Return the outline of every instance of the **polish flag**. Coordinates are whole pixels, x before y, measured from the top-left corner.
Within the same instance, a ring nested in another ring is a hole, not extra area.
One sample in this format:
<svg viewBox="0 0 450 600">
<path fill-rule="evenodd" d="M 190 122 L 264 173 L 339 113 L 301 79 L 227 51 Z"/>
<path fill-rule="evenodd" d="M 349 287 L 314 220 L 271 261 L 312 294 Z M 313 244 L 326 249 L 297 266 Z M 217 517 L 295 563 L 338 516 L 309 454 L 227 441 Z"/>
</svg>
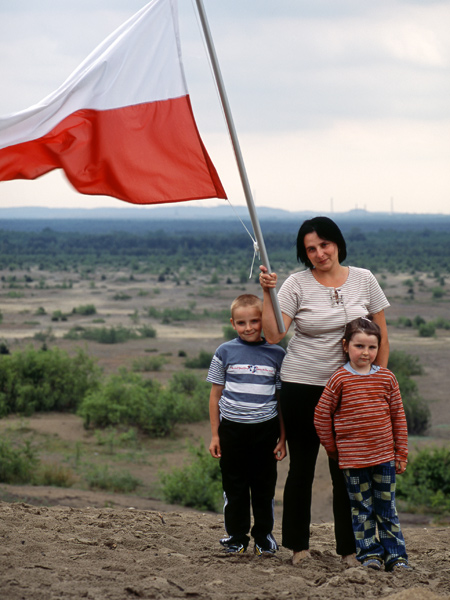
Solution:
<svg viewBox="0 0 450 600">
<path fill-rule="evenodd" d="M 202 142 L 194 119 L 181 60 L 176 0 L 152 0 L 99 45 L 59 88 L 39 103 L 26 110 L 0 118 L 0 180 L 33 179 L 55 169 L 62 168 L 70 182 L 82 194 L 106 195 L 137 204 L 165 203 L 208 198 L 227 198 L 221 182 Z"/>
</svg>

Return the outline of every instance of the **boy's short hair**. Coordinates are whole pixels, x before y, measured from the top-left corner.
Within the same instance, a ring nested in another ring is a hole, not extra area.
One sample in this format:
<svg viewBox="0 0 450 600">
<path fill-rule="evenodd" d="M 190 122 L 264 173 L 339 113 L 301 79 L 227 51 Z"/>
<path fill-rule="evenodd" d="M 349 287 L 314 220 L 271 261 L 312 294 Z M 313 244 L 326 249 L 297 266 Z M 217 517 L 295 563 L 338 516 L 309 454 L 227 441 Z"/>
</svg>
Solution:
<svg viewBox="0 0 450 600">
<path fill-rule="evenodd" d="M 233 318 L 234 312 L 237 308 L 247 307 L 252 306 L 258 307 L 262 313 L 263 302 L 258 296 L 251 294 L 243 294 L 234 299 L 231 305 L 231 318 Z"/>
</svg>

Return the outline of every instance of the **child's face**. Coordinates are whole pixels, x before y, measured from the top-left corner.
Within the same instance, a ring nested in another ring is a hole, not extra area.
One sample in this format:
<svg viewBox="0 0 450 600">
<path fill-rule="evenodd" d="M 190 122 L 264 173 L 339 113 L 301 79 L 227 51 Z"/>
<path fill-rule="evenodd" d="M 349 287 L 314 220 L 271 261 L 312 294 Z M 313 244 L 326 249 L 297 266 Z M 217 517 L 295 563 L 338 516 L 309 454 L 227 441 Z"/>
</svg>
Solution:
<svg viewBox="0 0 450 600">
<path fill-rule="evenodd" d="M 351 366 L 357 371 L 361 373 L 368 373 L 372 364 L 375 360 L 378 352 L 378 340 L 376 336 L 362 332 L 356 332 L 348 343 L 344 339 L 344 351 L 348 353 Z"/>
<path fill-rule="evenodd" d="M 246 307 L 235 308 L 233 316 L 230 320 L 233 327 L 237 332 L 241 339 L 247 342 L 257 342 L 262 340 L 261 334 L 262 328 L 262 317 L 261 310 L 256 306 L 246 306 Z"/>
</svg>

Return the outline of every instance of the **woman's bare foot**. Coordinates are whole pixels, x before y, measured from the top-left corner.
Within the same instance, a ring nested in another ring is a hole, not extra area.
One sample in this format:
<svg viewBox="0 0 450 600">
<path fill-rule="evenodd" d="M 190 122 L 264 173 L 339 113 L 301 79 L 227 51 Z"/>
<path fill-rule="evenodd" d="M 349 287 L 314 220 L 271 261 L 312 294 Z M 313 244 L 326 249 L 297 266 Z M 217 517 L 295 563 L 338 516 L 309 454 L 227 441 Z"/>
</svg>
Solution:
<svg viewBox="0 0 450 600">
<path fill-rule="evenodd" d="M 293 553 L 292 562 L 293 565 L 297 565 L 303 561 L 304 559 L 311 558 L 311 555 L 309 550 L 303 550 L 301 551 L 295 552 Z"/>
</svg>

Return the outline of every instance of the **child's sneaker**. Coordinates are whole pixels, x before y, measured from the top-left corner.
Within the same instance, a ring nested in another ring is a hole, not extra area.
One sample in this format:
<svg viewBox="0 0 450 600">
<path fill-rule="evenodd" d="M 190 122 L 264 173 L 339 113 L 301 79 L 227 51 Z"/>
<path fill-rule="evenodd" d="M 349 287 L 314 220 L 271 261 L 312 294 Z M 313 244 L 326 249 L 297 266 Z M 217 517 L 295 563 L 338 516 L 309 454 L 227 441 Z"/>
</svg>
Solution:
<svg viewBox="0 0 450 600">
<path fill-rule="evenodd" d="M 370 558 L 362 562 L 362 564 L 364 567 L 379 571 L 381 570 L 382 562 L 378 559 L 374 558 Z"/>
<path fill-rule="evenodd" d="M 255 542 L 254 551 L 255 555 L 258 556 L 265 556 L 269 557 L 275 555 L 276 551 L 276 549 L 272 548 L 264 548 L 258 544 L 256 543 Z"/>
<path fill-rule="evenodd" d="M 413 570 L 411 566 L 406 562 L 401 560 L 398 561 L 389 566 L 388 571 L 391 572 L 396 571 L 394 572 L 407 571 L 411 571 Z"/>
<path fill-rule="evenodd" d="M 242 543 L 237 543 L 231 538 L 224 538 L 220 540 L 220 544 L 224 547 L 225 552 L 231 554 L 242 554 L 247 550 L 247 546 Z"/>
</svg>

